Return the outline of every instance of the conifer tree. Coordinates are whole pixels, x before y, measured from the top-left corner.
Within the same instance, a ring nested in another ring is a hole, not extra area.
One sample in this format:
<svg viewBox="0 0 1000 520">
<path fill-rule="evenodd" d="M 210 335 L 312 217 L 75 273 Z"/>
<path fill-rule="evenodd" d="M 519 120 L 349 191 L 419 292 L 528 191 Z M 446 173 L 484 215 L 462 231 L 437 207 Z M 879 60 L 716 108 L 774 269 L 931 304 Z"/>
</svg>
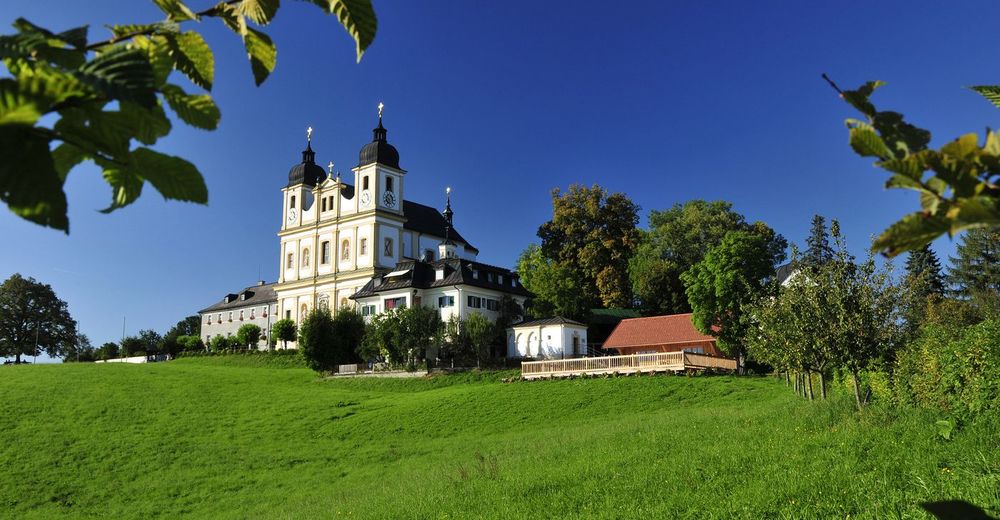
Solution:
<svg viewBox="0 0 1000 520">
<path fill-rule="evenodd" d="M 957 248 L 958 256 L 950 258 L 952 266 L 949 270 L 948 281 L 957 295 L 963 297 L 974 297 L 978 295 L 1000 295 L 1000 229 L 976 228 L 968 231 L 963 235 L 960 243 Z"/>
<path fill-rule="evenodd" d="M 920 248 L 910 252 L 906 263 L 906 276 L 914 285 L 914 290 L 917 296 L 924 298 L 933 295 L 943 295 L 945 290 L 945 283 L 940 264 L 935 252 L 926 244 Z"/>
<path fill-rule="evenodd" d="M 819 214 L 813 216 L 810 234 L 806 241 L 807 247 L 802 259 L 802 263 L 806 265 L 817 266 L 824 264 L 833 259 L 834 255 L 834 251 L 830 244 L 825 218 Z"/>
</svg>

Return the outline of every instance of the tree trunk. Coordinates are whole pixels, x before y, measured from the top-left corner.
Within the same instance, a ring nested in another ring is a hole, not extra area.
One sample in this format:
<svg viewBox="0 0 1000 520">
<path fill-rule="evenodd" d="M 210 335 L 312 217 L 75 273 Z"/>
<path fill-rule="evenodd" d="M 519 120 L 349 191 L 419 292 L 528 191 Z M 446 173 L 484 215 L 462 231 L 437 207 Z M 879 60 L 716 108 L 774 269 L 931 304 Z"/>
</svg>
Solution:
<svg viewBox="0 0 1000 520">
<path fill-rule="evenodd" d="M 862 404 L 860 388 L 860 381 L 859 374 L 854 370 L 851 371 L 852 376 L 857 409 L 860 411 L 862 408 Z"/>
<path fill-rule="evenodd" d="M 788 371 L 787 370 L 784 372 L 784 376 L 786 387 L 790 385 L 790 380 Z"/>
<path fill-rule="evenodd" d="M 799 374 L 797 371 L 794 373 L 793 382 L 793 390 L 796 396 L 799 396 Z"/>
<path fill-rule="evenodd" d="M 808 379 L 808 383 L 807 387 L 808 391 L 808 397 L 809 401 L 813 401 L 814 399 L 812 379 L 812 371 L 806 371 L 806 376 Z"/>
<path fill-rule="evenodd" d="M 824 401 L 827 399 L 827 391 L 825 381 L 825 375 L 823 371 L 819 371 L 820 379 L 821 396 Z"/>
<path fill-rule="evenodd" d="M 16 352 L 15 363 L 16 364 L 20 364 L 21 362 L 21 355 L 19 351 L 17 354 Z"/>
</svg>

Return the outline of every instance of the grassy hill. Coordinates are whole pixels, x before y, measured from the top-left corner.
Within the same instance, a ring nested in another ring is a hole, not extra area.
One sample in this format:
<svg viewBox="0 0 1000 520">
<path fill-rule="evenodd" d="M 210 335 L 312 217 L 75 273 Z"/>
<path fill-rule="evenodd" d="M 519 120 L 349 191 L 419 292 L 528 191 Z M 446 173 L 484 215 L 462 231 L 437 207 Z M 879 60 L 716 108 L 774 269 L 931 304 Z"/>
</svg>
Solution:
<svg viewBox="0 0 1000 520">
<path fill-rule="evenodd" d="M 937 437 L 933 416 L 914 412 L 895 417 L 885 411 L 854 414 L 846 398 L 818 405 L 799 401 L 780 382 L 765 378 L 705 377 L 657 377 L 502 383 L 499 375 L 464 375 L 415 380 L 360 379 L 320 381 L 306 369 L 251 366 L 250 360 L 207 358 L 146 365 L 0 366 L 0 514 L 21 518 L 68 516 L 251 518 L 358 518 L 581 517 L 622 518 L 929 518 L 916 503 L 963 498 L 1000 516 L 1000 419 L 994 416 L 962 427 L 949 442 Z"/>
</svg>

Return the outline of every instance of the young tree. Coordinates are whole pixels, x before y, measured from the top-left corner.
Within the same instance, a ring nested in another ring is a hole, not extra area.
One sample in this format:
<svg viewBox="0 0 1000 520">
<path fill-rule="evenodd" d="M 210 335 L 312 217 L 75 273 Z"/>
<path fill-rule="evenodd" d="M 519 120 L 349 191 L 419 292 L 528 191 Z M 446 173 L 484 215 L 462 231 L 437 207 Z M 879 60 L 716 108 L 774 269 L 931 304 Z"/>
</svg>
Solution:
<svg viewBox="0 0 1000 520">
<path fill-rule="evenodd" d="M 97 359 L 104 360 L 118 358 L 120 352 L 119 345 L 113 342 L 106 342 L 95 351 L 95 358 Z"/>
<path fill-rule="evenodd" d="M 95 351 L 87 335 L 80 333 L 76 334 L 76 340 L 69 351 L 66 352 L 63 357 L 63 362 L 93 362 L 95 359 Z"/>
<path fill-rule="evenodd" d="M 251 349 L 255 349 L 260 340 L 262 332 L 261 328 L 254 324 L 243 324 L 238 328 L 236 335 L 236 341 L 242 348 Z"/>
<path fill-rule="evenodd" d="M 216 335 L 211 338 L 208 346 L 210 351 L 215 352 L 220 352 L 234 348 L 237 346 L 234 338 L 220 335 Z"/>
<path fill-rule="evenodd" d="M 541 250 L 545 258 L 551 260 L 568 274 L 577 288 L 590 297 L 588 308 L 600 305 L 608 307 L 630 307 L 633 301 L 628 276 L 628 263 L 639 242 L 637 206 L 623 193 L 610 194 L 602 187 L 595 185 L 590 188 L 578 185 L 571 185 L 568 192 L 563 193 L 558 189 L 552 190 L 553 208 L 553 219 L 541 225 L 537 233 L 541 240 Z"/>
<path fill-rule="evenodd" d="M 188 94 L 179 86 L 168 82 L 176 69 L 196 86 L 211 91 L 215 70 L 213 53 L 199 32 L 185 29 L 193 23 L 216 19 L 242 39 L 256 84 L 260 85 L 276 67 L 277 53 L 273 41 L 257 27 L 267 25 L 278 12 L 279 1 L 223 1 L 197 13 L 179 0 L 153 0 L 167 17 L 161 22 L 107 26 L 112 36 L 102 41 L 89 40 L 87 25 L 59 32 L 39 27 L 20 17 L 14 24 L 17 34 L 0 36 L 0 47 L 7 71 L 0 80 L 0 155 L 0 198 L 16 215 L 39 224 L 68 232 L 69 227 L 64 182 L 71 168 L 90 159 L 100 167 L 114 194 L 107 213 L 136 201 L 147 181 L 166 198 L 206 204 L 207 190 L 201 174 L 189 161 L 144 147 L 132 148 L 134 140 L 150 146 L 171 131 L 171 124 L 162 105 L 169 105 L 180 120 L 199 129 L 215 130 L 221 116 L 209 94 Z M 311 0 L 325 12 L 334 14 L 356 43 L 358 61 L 375 36 L 377 22 L 370 0 Z"/>
<path fill-rule="evenodd" d="M 471 314 L 461 325 L 461 334 L 467 338 L 467 342 L 473 351 L 476 361 L 477 367 L 481 367 L 483 360 L 487 359 L 490 354 L 490 350 L 497 338 L 495 325 L 490 320 L 480 313 L 476 312 Z"/>
<path fill-rule="evenodd" d="M 288 349 L 287 345 L 288 341 L 295 341 L 296 337 L 297 329 L 295 322 L 290 319 L 282 319 L 272 323 L 271 335 L 274 340 L 279 340 L 283 342 L 283 348 Z"/>
<path fill-rule="evenodd" d="M 132 357 L 141 354 L 148 354 L 145 350 L 146 344 L 143 340 L 135 336 L 128 336 L 123 338 L 120 344 L 120 355 L 123 357 Z"/>
<path fill-rule="evenodd" d="M 703 259 L 708 250 L 720 243 L 729 231 L 753 231 L 764 223 L 748 223 L 742 215 L 733 211 L 731 202 L 719 201 L 691 200 L 682 204 L 677 204 L 665 211 L 652 210 L 649 215 L 649 231 L 643 234 L 643 240 L 629 264 L 629 275 L 634 293 L 640 303 L 643 313 L 650 315 L 683 313 L 691 310 L 680 275 Z M 773 241 L 770 246 L 782 253 L 787 245 L 781 235 L 772 235 Z"/>
<path fill-rule="evenodd" d="M 21 356 L 34 356 L 44 352 L 53 357 L 60 357 L 71 351 L 77 339 L 76 323 L 70 316 L 66 303 L 58 298 L 50 286 L 37 282 L 32 278 L 25 278 L 16 273 L 0 285 L 0 356 L 15 358 L 15 362 L 21 363 Z"/>
<path fill-rule="evenodd" d="M 776 257 L 769 246 L 769 240 L 759 232 L 734 231 L 726 234 L 721 243 L 706 254 L 705 258 L 682 275 L 693 314 L 692 319 L 697 329 L 718 339 L 719 346 L 727 353 L 735 357 L 742 373 L 746 353 L 744 342 L 749 324 L 743 313 L 743 309 L 762 296 L 768 288 L 768 280 L 775 274 L 775 265 L 785 258 L 783 252 Z"/>
<path fill-rule="evenodd" d="M 365 325 L 362 316 L 351 309 L 340 309 L 334 318 L 328 309 L 318 308 L 309 314 L 302 322 L 299 328 L 299 347 L 309 367 L 318 372 L 327 372 L 335 370 L 338 365 L 358 362 L 357 349 L 362 343 L 365 332 Z"/>
<path fill-rule="evenodd" d="M 183 335 L 176 338 L 176 342 L 180 350 L 186 352 L 197 352 L 206 350 L 206 347 L 198 335 Z"/>
<path fill-rule="evenodd" d="M 145 352 L 147 356 L 154 356 L 160 353 L 163 341 L 163 337 L 158 333 L 150 329 L 146 329 L 139 332 L 138 338 L 142 345 L 139 350 Z"/>
</svg>

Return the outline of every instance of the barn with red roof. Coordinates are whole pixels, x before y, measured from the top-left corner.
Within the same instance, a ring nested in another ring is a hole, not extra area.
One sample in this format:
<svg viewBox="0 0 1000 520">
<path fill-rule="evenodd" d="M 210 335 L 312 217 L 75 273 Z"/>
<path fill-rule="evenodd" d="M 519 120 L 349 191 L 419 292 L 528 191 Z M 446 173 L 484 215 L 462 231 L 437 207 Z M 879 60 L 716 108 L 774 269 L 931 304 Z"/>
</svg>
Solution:
<svg viewBox="0 0 1000 520">
<path fill-rule="evenodd" d="M 699 332 L 694 326 L 691 313 L 682 314 L 626 319 L 622 320 L 607 339 L 603 346 L 606 350 L 614 349 L 621 355 L 662 352 L 677 352 L 681 351 L 701 353 L 717 356 L 724 356 L 717 346 L 715 337 Z"/>
</svg>

